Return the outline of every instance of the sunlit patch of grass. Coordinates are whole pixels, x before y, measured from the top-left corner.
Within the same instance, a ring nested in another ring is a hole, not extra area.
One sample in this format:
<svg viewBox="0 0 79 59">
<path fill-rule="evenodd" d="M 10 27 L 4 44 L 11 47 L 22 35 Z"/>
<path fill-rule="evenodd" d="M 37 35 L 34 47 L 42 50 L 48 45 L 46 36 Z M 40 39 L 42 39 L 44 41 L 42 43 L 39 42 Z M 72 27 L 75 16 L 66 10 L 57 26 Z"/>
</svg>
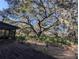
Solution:
<svg viewBox="0 0 79 59">
<path fill-rule="evenodd" d="M 75 42 L 70 39 L 63 38 L 59 37 L 52 37 L 43 35 L 38 39 L 41 41 L 43 41 L 47 43 L 51 44 L 64 45 L 71 45 L 75 43 Z"/>
<path fill-rule="evenodd" d="M 24 42 L 22 41 L 26 40 L 26 36 L 18 35 L 20 36 L 16 36 L 17 41 Z"/>
<path fill-rule="evenodd" d="M 54 45 L 58 45 L 58 46 L 62 45 L 60 46 L 67 45 L 71 45 L 77 43 L 75 42 L 70 39 L 58 37 L 52 37 L 44 35 L 42 35 L 38 38 L 37 36 L 29 36 L 28 41 L 29 39 L 33 40 L 32 39 L 38 40 L 40 42 L 45 42 L 47 44 Z M 17 40 L 19 41 L 23 41 L 27 40 L 26 38 L 28 37 L 24 36 L 20 35 L 21 36 L 17 36 Z"/>
</svg>

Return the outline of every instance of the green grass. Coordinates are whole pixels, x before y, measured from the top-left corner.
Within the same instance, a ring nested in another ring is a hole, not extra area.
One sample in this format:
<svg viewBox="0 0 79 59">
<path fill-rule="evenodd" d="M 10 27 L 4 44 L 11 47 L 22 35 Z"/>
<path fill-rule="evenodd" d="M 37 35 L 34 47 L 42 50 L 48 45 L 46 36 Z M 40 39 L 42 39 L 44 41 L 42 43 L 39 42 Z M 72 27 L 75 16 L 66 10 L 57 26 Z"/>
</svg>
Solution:
<svg viewBox="0 0 79 59">
<path fill-rule="evenodd" d="M 70 45 L 75 43 L 77 42 L 75 42 L 70 39 L 58 37 L 52 37 L 43 35 L 38 39 L 41 41 L 43 41 L 47 43 L 56 44 L 66 45 Z"/>
<path fill-rule="evenodd" d="M 73 41 L 70 39 L 58 37 L 52 37 L 44 35 L 41 35 L 39 38 L 35 36 L 30 36 L 29 35 L 30 39 L 40 40 L 38 41 L 44 42 L 48 44 L 48 43 L 51 44 L 63 45 L 67 45 L 76 44 L 78 42 Z M 20 41 L 28 40 L 26 38 L 28 37 L 24 36 L 20 35 L 21 36 L 17 36 L 17 40 Z"/>
<path fill-rule="evenodd" d="M 26 40 L 26 36 L 18 35 L 20 36 L 16 36 L 17 41 L 21 41 L 21 42 L 25 40 Z"/>
</svg>

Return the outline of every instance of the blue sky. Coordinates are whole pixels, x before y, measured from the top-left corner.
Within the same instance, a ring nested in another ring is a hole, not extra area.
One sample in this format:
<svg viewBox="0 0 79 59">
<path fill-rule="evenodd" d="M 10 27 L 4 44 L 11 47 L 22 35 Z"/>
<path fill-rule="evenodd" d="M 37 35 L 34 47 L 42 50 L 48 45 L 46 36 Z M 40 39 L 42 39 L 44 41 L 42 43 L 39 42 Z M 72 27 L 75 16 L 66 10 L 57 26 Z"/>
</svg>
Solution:
<svg viewBox="0 0 79 59">
<path fill-rule="evenodd" d="M 4 0 L 0 0 L 0 11 L 2 11 L 4 9 L 8 8 L 8 3 Z"/>
</svg>

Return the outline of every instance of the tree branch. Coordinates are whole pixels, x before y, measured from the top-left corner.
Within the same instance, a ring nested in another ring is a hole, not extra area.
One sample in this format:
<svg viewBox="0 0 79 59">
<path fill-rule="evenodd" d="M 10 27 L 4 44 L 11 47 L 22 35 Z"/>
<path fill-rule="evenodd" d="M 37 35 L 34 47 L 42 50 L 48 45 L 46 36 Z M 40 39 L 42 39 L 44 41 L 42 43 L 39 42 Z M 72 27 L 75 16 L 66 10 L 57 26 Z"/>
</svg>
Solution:
<svg viewBox="0 0 79 59">
<path fill-rule="evenodd" d="M 13 21 L 10 23 L 24 23 L 28 25 L 29 25 L 29 23 L 20 21 Z"/>
<path fill-rule="evenodd" d="M 46 19 L 53 15 L 53 13 L 50 14 L 42 19 L 40 22 L 42 22 Z"/>
<path fill-rule="evenodd" d="M 45 17 L 47 17 L 46 12 L 47 14 L 45 6 L 44 7 L 43 2 L 44 1 L 40 0 L 41 3 L 37 3 L 36 1 L 32 1 L 35 3 L 39 6 L 40 6 L 44 9 L 45 13 Z"/>
<path fill-rule="evenodd" d="M 58 21 L 59 23 L 59 20 L 56 16 L 57 20 L 57 21 L 53 24 L 48 27 L 43 29 L 43 31 L 45 31 L 51 28 L 51 27 L 59 25 Z"/>
<path fill-rule="evenodd" d="M 27 17 L 28 22 L 30 26 L 36 35 L 38 35 L 38 33 L 34 28 L 33 26 L 30 22 L 29 17 Z"/>
</svg>

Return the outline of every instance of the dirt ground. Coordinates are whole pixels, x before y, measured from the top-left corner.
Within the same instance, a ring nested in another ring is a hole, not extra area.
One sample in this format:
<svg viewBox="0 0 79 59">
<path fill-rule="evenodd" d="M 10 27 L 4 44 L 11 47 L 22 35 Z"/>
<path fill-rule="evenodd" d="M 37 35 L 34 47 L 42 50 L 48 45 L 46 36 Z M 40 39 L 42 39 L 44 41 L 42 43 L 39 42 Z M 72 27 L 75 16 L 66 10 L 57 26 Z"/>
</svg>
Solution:
<svg viewBox="0 0 79 59">
<path fill-rule="evenodd" d="M 76 45 L 66 46 L 62 47 L 50 46 L 46 47 L 46 44 L 42 42 L 42 43 L 37 41 L 29 40 L 26 42 L 29 43 L 31 47 L 39 51 L 43 51 L 42 52 L 52 56 L 53 58 L 53 56 L 57 58 L 58 59 L 78 59 L 78 46 Z"/>
<path fill-rule="evenodd" d="M 7 44 L 1 45 L 0 46 L 0 59 L 57 59 L 53 57 L 52 57 L 41 52 L 35 50 L 30 47 L 29 46 L 29 45 L 16 42 L 14 43 Z"/>
<path fill-rule="evenodd" d="M 44 42 L 35 41 L 31 40 L 29 40 L 24 43 L 20 42 L 16 42 L 8 44 L 7 43 L 3 45 L 4 44 L 0 45 L 0 59 L 78 59 L 77 55 L 78 57 L 78 49 L 77 45 L 75 45 L 60 47 L 53 46 L 51 45 L 50 47 L 50 44 L 47 48 L 46 45 Z"/>
</svg>

